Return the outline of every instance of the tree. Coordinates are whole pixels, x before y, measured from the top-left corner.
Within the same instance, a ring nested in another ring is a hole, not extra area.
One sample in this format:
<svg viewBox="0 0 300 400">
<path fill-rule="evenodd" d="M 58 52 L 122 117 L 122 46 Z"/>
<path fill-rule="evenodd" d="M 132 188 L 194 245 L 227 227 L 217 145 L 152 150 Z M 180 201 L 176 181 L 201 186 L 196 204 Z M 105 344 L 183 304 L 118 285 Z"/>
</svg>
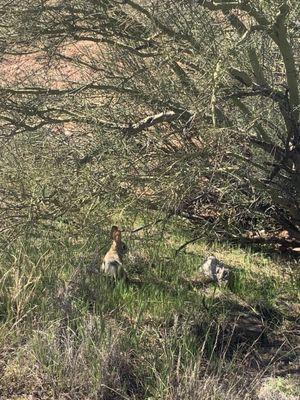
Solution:
<svg viewBox="0 0 300 400">
<path fill-rule="evenodd" d="M 102 196 L 112 208 L 116 205 L 140 209 L 148 208 L 161 209 L 167 214 L 178 214 L 226 231 L 237 231 L 259 226 L 265 213 L 297 236 L 300 226 L 300 175 L 299 78 L 296 60 L 299 49 L 299 6 L 297 1 L 199 1 L 144 1 L 140 0 L 56 1 L 32 0 L 5 5 L 1 22 L 3 59 L 2 72 L 7 63 L 24 63 L 28 71 L 15 77 L 3 76 L 0 92 L 3 140 L 16 140 L 23 135 L 50 132 L 56 137 L 68 135 L 70 157 L 77 172 L 88 178 L 86 185 L 91 198 Z"/>
</svg>

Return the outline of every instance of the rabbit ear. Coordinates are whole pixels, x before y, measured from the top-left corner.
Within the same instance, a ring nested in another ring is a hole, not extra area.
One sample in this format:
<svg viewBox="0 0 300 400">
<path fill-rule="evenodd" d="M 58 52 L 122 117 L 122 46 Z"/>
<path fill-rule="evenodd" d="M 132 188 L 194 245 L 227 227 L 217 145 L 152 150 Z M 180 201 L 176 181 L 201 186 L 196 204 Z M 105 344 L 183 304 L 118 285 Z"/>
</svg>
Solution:
<svg viewBox="0 0 300 400">
<path fill-rule="evenodd" d="M 115 235 L 119 230 L 120 229 L 116 226 L 112 226 L 111 231 L 111 238 L 114 239 Z"/>
<path fill-rule="evenodd" d="M 121 230 L 118 229 L 115 233 L 114 235 L 114 239 L 116 242 L 120 242 L 121 240 Z"/>
<path fill-rule="evenodd" d="M 121 231 L 117 226 L 113 226 L 111 229 L 111 235 L 113 240 L 120 241 L 121 239 Z"/>
</svg>

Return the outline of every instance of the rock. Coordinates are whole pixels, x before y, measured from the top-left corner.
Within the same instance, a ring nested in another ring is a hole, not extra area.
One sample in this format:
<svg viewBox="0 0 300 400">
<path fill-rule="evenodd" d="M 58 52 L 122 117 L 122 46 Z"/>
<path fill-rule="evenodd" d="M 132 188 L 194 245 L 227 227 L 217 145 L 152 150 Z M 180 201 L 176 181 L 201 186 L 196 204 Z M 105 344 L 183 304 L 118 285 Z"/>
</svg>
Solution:
<svg viewBox="0 0 300 400">
<path fill-rule="evenodd" d="M 225 265 L 214 256 L 209 256 L 200 268 L 200 272 L 204 274 L 206 277 L 211 279 L 211 280 L 220 284 L 223 282 L 228 282 L 230 270 L 224 266 Z"/>
</svg>

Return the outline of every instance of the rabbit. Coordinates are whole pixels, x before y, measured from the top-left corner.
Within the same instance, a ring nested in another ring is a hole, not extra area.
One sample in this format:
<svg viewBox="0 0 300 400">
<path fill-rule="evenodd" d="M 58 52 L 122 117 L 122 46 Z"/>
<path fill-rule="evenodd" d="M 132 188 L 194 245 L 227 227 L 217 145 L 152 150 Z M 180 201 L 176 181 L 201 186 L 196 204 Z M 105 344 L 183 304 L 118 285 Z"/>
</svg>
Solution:
<svg viewBox="0 0 300 400">
<path fill-rule="evenodd" d="M 113 276 L 115 280 L 118 278 L 125 278 L 127 281 L 127 273 L 124 268 L 122 264 L 123 256 L 127 253 L 128 249 L 125 243 L 121 239 L 121 230 L 116 226 L 112 226 L 111 231 L 112 243 L 110 248 L 105 255 L 101 266 L 101 270 L 106 274 Z"/>
</svg>

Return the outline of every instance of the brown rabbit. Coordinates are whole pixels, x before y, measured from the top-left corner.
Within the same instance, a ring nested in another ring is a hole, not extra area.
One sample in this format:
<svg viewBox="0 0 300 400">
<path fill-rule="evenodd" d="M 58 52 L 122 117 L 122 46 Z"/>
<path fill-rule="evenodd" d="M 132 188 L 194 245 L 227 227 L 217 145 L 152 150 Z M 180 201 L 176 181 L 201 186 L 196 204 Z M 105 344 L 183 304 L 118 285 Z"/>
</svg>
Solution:
<svg viewBox="0 0 300 400">
<path fill-rule="evenodd" d="M 111 230 L 111 236 L 113 241 L 109 250 L 104 257 L 101 267 L 101 270 L 105 273 L 113 276 L 115 280 L 118 278 L 127 278 L 127 274 L 122 264 L 124 254 L 128 251 L 126 244 L 121 240 L 121 230 L 117 226 L 113 226 Z"/>
</svg>

